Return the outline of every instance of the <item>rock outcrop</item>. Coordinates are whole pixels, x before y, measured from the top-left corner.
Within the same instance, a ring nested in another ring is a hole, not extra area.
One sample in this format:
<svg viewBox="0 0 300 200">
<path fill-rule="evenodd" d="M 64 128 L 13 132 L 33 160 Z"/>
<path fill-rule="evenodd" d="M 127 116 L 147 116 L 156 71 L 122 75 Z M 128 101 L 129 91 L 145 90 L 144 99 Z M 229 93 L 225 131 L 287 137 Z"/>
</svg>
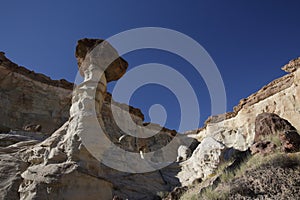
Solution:
<svg viewBox="0 0 300 200">
<path fill-rule="evenodd" d="M 297 59 L 290 62 L 287 66 L 295 68 L 292 73 L 276 80 L 265 86 L 256 93 L 251 95 L 247 98 L 240 101 L 239 105 L 235 107 L 233 112 L 210 117 L 206 122 L 205 127 L 195 131 L 191 131 L 186 134 L 190 137 L 197 138 L 201 143 L 193 153 L 191 158 L 181 164 L 183 170 L 177 175 L 183 185 L 189 185 L 199 179 L 204 180 L 212 174 L 213 174 L 216 168 L 221 165 L 224 160 L 221 149 L 228 149 L 233 148 L 234 150 L 245 151 L 251 147 L 252 154 L 260 153 L 264 155 L 274 152 L 278 145 L 274 144 L 272 141 L 264 140 L 259 140 L 266 135 L 274 135 L 277 139 L 284 152 L 294 152 L 299 151 L 299 140 L 300 136 L 297 132 L 300 128 L 299 118 L 300 116 L 300 72 L 297 67 L 300 60 Z M 215 147 L 211 146 L 207 148 L 206 152 L 210 152 L 211 160 L 204 165 L 202 164 L 205 160 L 203 156 L 208 153 L 200 151 L 207 138 L 211 138 L 223 147 L 214 151 Z"/>
<path fill-rule="evenodd" d="M 299 120 L 300 114 L 299 110 L 300 108 L 300 70 L 297 70 L 292 73 L 286 75 L 272 82 L 254 94 L 245 99 L 241 100 L 240 104 L 235 108 L 234 114 L 223 115 L 220 117 L 212 117 L 207 123 L 205 128 L 199 129 L 195 135 L 191 135 L 191 137 L 202 138 L 209 136 L 224 144 L 228 147 L 232 147 L 239 150 L 245 150 L 252 145 L 255 135 L 255 120 L 257 115 L 265 112 L 277 114 L 279 116 L 287 120 L 298 130 L 300 130 L 300 124 Z"/>
<path fill-rule="evenodd" d="M 282 67 L 282 71 L 283 70 L 289 73 L 295 72 L 300 66 L 300 57 L 297 57 L 299 58 L 290 61 L 289 63 Z"/>
<path fill-rule="evenodd" d="M 263 113 L 256 116 L 255 127 L 255 136 L 254 140 L 255 144 L 252 148 L 259 147 L 270 152 L 275 147 L 271 143 L 267 143 L 267 141 L 263 141 L 266 137 L 270 139 L 280 141 L 281 149 L 285 152 L 296 152 L 300 150 L 300 136 L 297 131 L 295 127 L 294 127 L 286 120 L 273 113 Z M 263 144 L 265 145 L 258 145 Z"/>
<path fill-rule="evenodd" d="M 186 161 L 180 164 L 182 166 L 182 170 L 183 171 L 179 172 L 178 177 L 183 185 L 183 186 L 187 186 L 191 184 L 195 181 L 199 181 L 200 182 L 212 174 L 221 162 L 221 160 L 226 150 L 228 150 L 224 145 L 218 142 L 214 139 L 210 137 L 207 137 L 201 142 L 193 153 L 192 157 Z"/>
<path fill-rule="evenodd" d="M 254 142 L 258 141 L 264 137 L 268 136 L 272 136 L 281 135 L 288 131 L 296 131 L 295 127 L 294 127 L 286 120 L 273 113 L 261 113 L 256 117 L 255 124 L 255 135 Z"/>
<path fill-rule="evenodd" d="M 44 128 L 44 124 L 33 120 L 37 116 L 33 116 L 31 123 L 26 126 L 26 131 L 32 138 L 13 137 L 9 129 L 3 128 L 9 136 L 1 135 L 4 140 L 5 149 L 0 149 L 0 153 L 6 153 L 10 147 L 14 149 L 14 156 L 19 159 L 11 161 L 18 168 L 10 169 L 5 162 L 0 162 L 0 168 L 13 170 L 8 173 L 16 173 L 18 177 L 0 178 L 4 182 L 11 181 L 10 188 L 0 186 L 10 195 L 16 199 L 59 199 L 111 199 L 115 197 L 126 199 L 151 199 L 158 198 L 158 193 L 171 191 L 175 187 L 180 185 L 179 180 L 176 176 L 181 169 L 176 162 L 168 162 L 173 157 L 175 161 L 177 154 L 177 148 L 181 145 L 187 145 L 192 140 L 183 135 L 178 135 L 176 131 L 167 129 L 154 124 L 143 122 L 144 117 L 140 110 L 112 100 L 111 95 L 106 92 L 107 81 L 115 80 L 124 74 L 128 63 L 119 57 L 105 70 L 101 66 L 106 64 L 111 56 L 116 57 L 116 51 L 107 43 L 105 53 L 98 52 L 101 59 L 96 56 L 94 61 L 91 56 L 83 64 L 84 53 L 88 56 L 95 44 L 100 44 L 102 40 L 84 40 L 79 41 L 76 54 L 80 64 L 80 70 L 84 76 L 84 81 L 73 89 L 72 106 L 68 103 L 66 107 L 70 109 L 70 118 L 63 126 L 51 134 L 45 134 L 29 131 L 39 131 L 40 124 Z M 144 173 L 128 173 L 139 165 L 146 165 L 147 152 L 151 156 L 148 160 L 155 164 L 164 163 L 164 167 Z M 88 137 L 93 142 L 97 140 L 92 136 L 99 133 L 98 127 L 100 123 L 103 133 L 102 138 L 110 141 L 92 150 L 83 139 Z M 123 158 L 115 152 L 116 147 L 123 149 L 127 152 L 136 153 L 139 157 L 138 161 L 126 162 L 117 159 Z M 124 171 L 115 169 L 100 162 L 101 158 L 108 158 Z M 151 137 L 138 138 L 128 134 L 128 130 L 135 132 L 137 136 L 147 133 L 157 133 Z M 113 112 L 122 119 L 123 129 L 121 129 L 115 120 Z M 159 150 L 172 142 L 174 144 L 170 150 L 165 152 Z M 34 80 L 33 89 L 41 89 L 34 86 L 45 83 Z M 61 87 L 65 92 L 65 100 L 70 98 L 67 94 L 71 90 Z M 12 146 L 22 144 L 20 149 Z M 100 157 L 94 154 L 95 150 L 99 152 Z M 94 41 L 94 45 L 85 47 L 86 41 L 89 46 Z M 22 74 L 19 79 L 24 78 Z M 20 123 L 24 128 L 24 123 Z M 22 165 L 22 169 L 17 166 Z M 42 95 L 41 99 L 46 98 Z"/>
<path fill-rule="evenodd" d="M 107 42 L 103 40 L 99 39 L 93 39 L 86 38 L 79 40 L 77 44 L 75 56 L 76 56 L 80 72 L 83 76 L 84 71 L 83 69 L 93 62 L 95 57 L 99 57 L 101 61 L 97 61 L 101 66 L 105 66 L 108 65 L 108 66 L 104 73 L 107 81 L 108 82 L 117 80 L 122 77 L 124 73 L 125 73 L 128 66 L 128 63 L 121 57 L 119 57 L 117 51 Z M 103 51 L 99 49 L 100 50 L 95 51 L 95 47 L 100 44 L 101 42 L 102 47 L 100 48 L 110 49 L 110 51 Z M 113 63 L 110 60 L 110 58 L 116 58 Z M 91 56 L 94 58 L 89 58 L 89 56 Z M 89 55 L 91 53 L 94 55 Z M 93 52 L 90 51 L 93 50 Z"/>
<path fill-rule="evenodd" d="M 79 70 L 84 78 L 83 82 L 76 86 L 64 80 L 55 81 L 43 75 L 32 72 L 13 63 L 0 52 L 0 80 L 1 114 L 6 117 L 0 118 L 0 199 L 7 199 L 146 199 L 159 199 L 170 191 L 168 198 L 175 199 L 188 190 L 188 186 L 202 182 L 205 187 L 218 182 L 217 168 L 225 162 L 230 162 L 229 168 L 233 169 L 244 160 L 250 147 L 253 154 L 269 155 L 277 149 L 278 144 L 263 139 L 267 136 L 277 136 L 284 152 L 293 153 L 300 150 L 300 137 L 297 131 L 300 127 L 300 80 L 299 59 L 294 60 L 284 67 L 289 74 L 272 82 L 248 98 L 241 100 L 233 112 L 211 117 L 207 120 L 205 127 L 185 135 L 178 134 L 175 130 L 170 130 L 151 123 L 144 123 L 144 116 L 140 110 L 114 101 L 106 89 L 107 82 L 120 79 L 126 71 L 128 64 L 108 42 L 96 39 L 83 39 L 78 41 L 76 56 L 79 66 Z M 286 175 L 281 166 L 271 171 L 277 176 Z M 261 186 L 257 187 L 250 182 L 250 187 L 263 192 L 267 190 Z M 240 194 L 238 190 L 231 198 L 238 198 L 249 194 Z M 300 172 L 297 168 L 287 168 L 291 171 Z M 289 187 L 288 191 L 298 191 Z M 243 184 L 248 182 L 241 177 Z M 257 179 L 257 174 L 253 173 L 253 177 Z M 239 189 L 233 185 L 232 190 Z M 266 182 L 263 177 L 262 184 Z"/>
<path fill-rule="evenodd" d="M 68 120 L 71 96 L 71 92 L 73 89 L 73 84 L 70 83 L 63 79 L 56 81 L 52 80 L 47 76 L 30 71 L 23 67 L 18 66 L 6 58 L 3 52 L 0 52 L 0 97 L 1 101 L 0 106 L 0 113 L 2 117 L 0 119 L 0 126 L 10 130 L 11 129 L 16 129 L 21 130 L 26 127 L 36 125 L 34 126 L 40 125 L 40 131 L 50 134 L 56 130 Z"/>
</svg>

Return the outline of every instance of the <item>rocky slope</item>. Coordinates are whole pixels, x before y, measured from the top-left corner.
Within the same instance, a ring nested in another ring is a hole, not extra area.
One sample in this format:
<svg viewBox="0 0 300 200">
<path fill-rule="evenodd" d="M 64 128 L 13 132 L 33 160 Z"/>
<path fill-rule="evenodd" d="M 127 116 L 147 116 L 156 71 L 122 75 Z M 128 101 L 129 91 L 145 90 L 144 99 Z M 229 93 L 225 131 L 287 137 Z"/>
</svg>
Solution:
<svg viewBox="0 0 300 200">
<path fill-rule="evenodd" d="M 252 144 L 254 137 L 254 128 L 256 115 L 265 112 L 274 113 L 286 119 L 299 130 L 300 128 L 300 124 L 298 119 L 300 115 L 299 108 L 300 92 L 299 87 L 300 75 L 300 71 L 298 70 L 294 72 L 276 80 L 264 87 L 256 93 L 245 99 L 241 100 L 240 104 L 235 109 L 237 113 L 235 116 L 227 119 L 214 121 L 215 120 L 208 121 L 206 128 L 202 129 L 197 133 L 198 137 L 205 137 L 209 135 L 215 138 L 230 147 L 233 147 L 240 150 L 245 150 Z"/>
<path fill-rule="evenodd" d="M 92 61 L 87 65 L 82 65 L 80 69 L 86 81 L 75 87 L 73 92 L 72 105 L 70 101 L 73 85 L 69 83 L 58 84 L 63 81 L 53 81 L 41 75 L 45 79 L 37 78 L 39 75 L 17 66 L 2 55 L 2 59 L 6 61 L 2 63 L 7 72 L 18 78 L 16 87 L 20 87 L 29 80 L 32 89 L 27 91 L 28 87 L 22 87 L 22 93 L 30 92 L 33 98 L 39 99 L 39 102 L 33 102 L 32 107 L 28 108 L 28 113 L 33 111 L 29 109 L 35 109 L 34 113 L 44 113 L 48 108 L 61 110 L 60 104 L 50 104 L 46 107 L 41 106 L 50 98 L 65 102 L 64 109 L 70 110 L 70 119 L 67 113 L 65 118 L 50 127 L 54 129 L 65 123 L 52 134 L 45 134 L 36 129 L 24 130 L 24 119 L 29 120 L 32 125 L 41 125 L 46 133 L 51 133 L 51 129 L 46 126 L 48 121 L 52 121 L 51 115 L 41 119 L 38 115 L 34 115 L 30 118 L 16 118 L 9 116 L 1 123 L 3 127 L 0 152 L 1 158 L 0 166 L 1 170 L 0 199 L 60 199 L 110 199 L 114 196 L 133 199 L 152 199 L 157 197 L 157 193 L 161 191 L 171 191 L 175 186 L 180 185 L 176 176 L 180 169 L 176 163 L 168 166 L 163 169 L 151 171 L 147 173 L 132 173 L 124 172 L 108 167 L 97 160 L 84 145 L 80 134 L 87 133 L 91 134 L 96 131 L 90 128 L 100 123 L 104 129 L 104 133 L 109 140 L 113 142 L 104 155 L 122 167 L 129 169 L 136 167 L 138 163 L 132 163 L 131 167 L 121 161 L 116 162 L 114 153 L 115 145 L 129 152 L 134 152 L 139 155 L 154 152 L 163 147 L 171 141 L 176 144 L 171 152 L 176 158 L 179 145 L 190 139 L 184 136 L 174 137 L 178 134 L 173 130 L 169 130 L 154 124 L 144 123 L 144 117 L 140 110 L 126 105 L 112 101 L 111 95 L 106 92 L 106 83 L 121 77 L 125 72 L 128 64 L 123 59 L 119 58 L 114 61 L 101 78 L 99 83 L 92 80 L 97 79 L 97 70 L 101 72 L 102 59 L 99 63 Z M 137 133 L 145 128 L 158 132 L 153 137 L 137 139 L 120 129 L 114 120 L 112 114 L 112 105 L 118 116 L 122 116 L 122 122 L 125 128 Z M 103 40 L 79 40 L 76 53 L 79 63 L 82 59 L 82 51 L 87 53 L 86 49 L 92 48 L 91 43 L 97 44 Z M 169 155 L 155 153 L 151 159 L 154 163 L 166 159 Z M 117 56 L 116 52 L 109 44 L 103 56 Z M 14 112 L 19 100 L 7 104 L 8 111 Z M 20 91 L 13 88 L 5 89 L 11 94 L 11 98 L 19 95 Z M 38 95 L 44 83 L 47 88 L 48 92 L 43 95 Z M 96 114 L 89 110 L 93 104 L 97 107 Z M 96 91 L 96 102 L 94 99 L 89 89 Z M 96 122 L 89 118 L 95 114 Z M 58 96 L 55 91 L 64 91 Z M 128 117 L 126 109 L 131 113 Z M 140 158 L 139 163 L 145 162 Z M 101 152 L 101 148 L 95 150 Z M 13 123 L 13 119 L 18 123 Z M 20 107 L 18 111 L 24 108 Z"/>
<path fill-rule="evenodd" d="M 207 120 L 205 127 L 185 135 L 179 135 L 176 131 L 167 129 L 154 124 L 144 123 L 144 117 L 140 110 L 114 101 L 106 91 L 107 82 L 120 79 L 127 69 L 127 62 L 118 56 L 117 51 L 105 41 L 96 39 L 83 39 L 78 41 L 76 56 L 84 81 L 76 87 L 64 80 L 56 81 L 18 66 L 7 59 L 4 54 L 0 52 L 0 111 L 3 116 L 0 120 L 0 199 L 147 199 L 160 199 L 169 193 L 168 199 L 178 199 L 188 191 L 198 195 L 207 188 L 213 187 L 213 191 L 227 191 L 227 182 L 220 181 L 222 175 L 229 170 L 234 172 L 243 164 L 246 157 L 251 153 L 255 156 L 269 156 L 278 153 L 296 158 L 293 165 L 286 170 L 282 165 L 275 166 L 263 165 L 253 168 L 249 176 L 239 176 L 230 181 L 229 191 L 226 197 L 231 199 L 264 198 L 285 198 L 285 195 L 275 196 L 266 192 L 268 188 L 261 187 L 257 189 L 256 182 L 264 185 L 269 181 L 265 177 L 260 180 L 259 174 L 270 168 L 280 182 L 269 186 L 274 191 L 284 194 L 284 190 L 275 189 L 278 185 L 292 180 L 291 173 L 299 174 L 299 164 L 297 160 L 300 154 L 294 153 L 300 150 L 300 137 L 297 131 L 300 127 L 299 119 L 300 111 L 300 69 L 299 71 L 300 59 L 294 60 L 282 68 L 290 73 L 272 82 L 251 96 L 242 100 L 233 112 L 211 117 Z M 165 165 L 162 169 L 136 173 L 142 168 L 150 168 L 149 161 L 153 170 L 153 165 Z M 287 187 L 286 191 L 297 191 L 295 198 L 299 198 L 298 181 Z M 142 138 L 127 134 L 131 132 L 137 136 L 155 132 L 154 137 Z M 171 143 L 175 145 L 167 151 L 159 150 Z M 247 187 L 241 191 L 236 189 L 239 184 Z M 100 143 L 95 135 L 102 134 Z M 97 45 L 102 45 L 102 48 L 92 51 Z M 124 154 L 118 153 L 118 149 L 125 149 Z M 130 159 L 132 155 L 138 155 L 138 159 Z M 116 116 L 120 119 L 121 124 L 114 120 Z M 191 191 L 187 188 L 198 188 Z M 99 123 L 103 129 L 98 129 Z M 250 191 L 250 197 L 246 191 Z M 108 68 L 104 68 L 108 64 Z"/>
<path fill-rule="evenodd" d="M 193 153 L 190 159 L 180 164 L 182 169 L 178 176 L 183 186 L 191 186 L 203 181 L 201 189 L 215 184 L 219 177 L 215 173 L 220 167 L 236 157 L 240 158 L 240 151 L 246 152 L 251 150 L 252 154 L 261 154 L 265 156 L 271 155 L 279 149 L 284 152 L 289 153 L 300 151 L 300 136 L 298 132 L 300 128 L 299 120 L 300 114 L 300 89 L 299 85 L 300 77 L 300 58 L 297 58 L 282 68 L 290 73 L 281 78 L 275 80 L 254 94 L 240 101 L 239 105 L 235 107 L 234 112 L 222 115 L 210 117 L 207 121 L 205 127 L 193 132 L 188 133 L 190 137 L 197 138 L 201 143 Z M 264 199 L 271 195 L 274 199 L 284 199 L 283 196 L 273 196 L 267 192 L 268 189 L 264 189 L 267 195 L 260 197 Z M 247 178 L 258 182 L 254 169 L 253 176 Z M 281 178 L 285 181 L 289 181 L 289 175 L 285 177 L 284 172 Z M 296 162 L 296 169 L 295 173 L 299 173 L 299 167 L 300 163 Z M 258 193 L 254 193 L 251 197 L 260 198 Z M 244 199 L 249 198 L 242 194 L 239 198 Z M 218 197 L 215 199 L 227 199 L 227 197 Z M 233 192 L 231 198 L 236 199 Z M 250 183 L 245 182 L 245 188 Z M 279 181 L 274 187 L 279 187 Z M 274 172 L 280 170 L 278 166 Z M 267 170 L 266 168 L 260 169 L 262 171 Z M 300 154 L 296 154 L 298 160 Z M 221 193 L 220 189 L 215 193 Z M 292 189 L 298 190 L 296 186 Z M 274 186 L 269 186 L 269 190 Z M 296 199 L 300 197 L 296 194 Z M 204 199 L 203 196 L 197 198 Z"/>
</svg>

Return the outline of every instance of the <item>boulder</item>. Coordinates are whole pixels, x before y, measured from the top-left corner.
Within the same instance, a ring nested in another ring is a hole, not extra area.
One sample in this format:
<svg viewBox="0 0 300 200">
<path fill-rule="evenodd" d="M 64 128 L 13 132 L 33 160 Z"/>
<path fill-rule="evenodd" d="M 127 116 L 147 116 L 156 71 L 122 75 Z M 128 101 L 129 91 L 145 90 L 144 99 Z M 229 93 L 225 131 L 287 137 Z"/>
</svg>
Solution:
<svg viewBox="0 0 300 200">
<path fill-rule="evenodd" d="M 186 186 L 193 183 L 195 181 L 201 181 L 205 179 L 210 175 L 214 173 L 215 170 L 220 164 L 223 159 L 223 155 L 227 148 L 221 143 L 217 141 L 211 137 L 206 137 L 202 141 L 198 146 L 189 159 L 179 164 L 183 167 L 181 172 L 179 172 L 178 177 L 183 186 Z"/>
<path fill-rule="evenodd" d="M 274 135 L 276 138 L 276 135 L 278 135 L 287 131 L 296 131 L 295 127 L 292 126 L 289 121 L 280 117 L 276 114 L 272 113 L 261 113 L 256 117 L 255 124 L 255 136 L 254 141 L 256 142 L 268 135 Z"/>
<path fill-rule="evenodd" d="M 284 119 L 273 113 L 261 113 L 256 117 L 255 126 L 255 136 L 254 143 L 251 148 L 252 154 L 258 153 L 267 154 L 273 152 L 276 147 L 276 145 L 269 141 L 264 141 L 267 136 L 267 140 L 272 139 L 279 140 L 281 144 L 281 149 L 285 152 L 295 152 L 300 150 L 300 136 L 297 131 L 295 127 L 291 125 L 291 123 L 285 119 Z"/>
<path fill-rule="evenodd" d="M 97 65 L 105 68 L 105 74 L 107 82 L 118 80 L 120 78 L 125 74 L 128 64 L 123 58 L 119 57 L 117 52 L 109 43 L 104 40 L 100 39 L 91 39 L 85 38 L 78 41 L 75 54 L 81 74 L 83 75 L 84 68 L 93 63 Z M 91 53 L 94 55 L 89 55 Z M 112 60 L 110 59 L 115 58 Z"/>
</svg>

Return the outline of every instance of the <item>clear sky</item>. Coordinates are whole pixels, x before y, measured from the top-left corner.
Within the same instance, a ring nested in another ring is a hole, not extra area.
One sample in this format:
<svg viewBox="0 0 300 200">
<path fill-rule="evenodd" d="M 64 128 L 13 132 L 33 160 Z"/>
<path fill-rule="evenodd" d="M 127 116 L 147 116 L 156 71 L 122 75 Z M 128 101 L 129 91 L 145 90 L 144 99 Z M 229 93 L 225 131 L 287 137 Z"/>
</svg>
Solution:
<svg viewBox="0 0 300 200">
<path fill-rule="evenodd" d="M 126 30 L 141 27 L 162 27 L 172 29 L 183 33 L 191 37 L 204 47 L 213 59 L 221 73 L 226 88 L 227 98 L 227 110 L 230 111 L 234 105 L 272 80 L 286 74 L 279 68 L 291 59 L 300 56 L 300 11 L 300 2 L 296 0 L 225 0 L 199 0 L 184 1 L 174 0 L 170 1 L 160 0 L 143 1 L 139 0 L 118 1 L 114 0 L 70 1 L 60 1 L 56 0 L 48 1 L 20 1 L 13 0 L 1 2 L 0 23 L 0 51 L 4 51 L 7 57 L 18 64 L 40 73 L 44 73 L 54 79 L 64 78 L 73 83 L 77 71 L 77 67 L 74 52 L 77 40 L 84 37 L 104 39 Z M 201 111 L 201 124 L 210 114 L 210 101 L 207 89 L 202 79 L 194 73 L 188 63 L 174 55 L 155 50 L 146 50 L 129 53 L 123 57 L 129 62 L 129 70 L 138 65 L 151 62 L 162 63 L 174 67 L 189 80 L 198 97 Z M 151 105 L 159 103 L 165 106 L 168 116 L 166 126 L 177 130 L 180 119 L 180 110 L 173 94 L 166 88 L 156 85 L 147 85 L 137 90 L 130 100 L 131 104 L 142 109 L 146 116 L 146 120 L 149 120 L 148 111 Z M 112 90 L 114 84 L 110 84 L 109 89 Z M 189 127 L 193 129 L 198 127 Z"/>
</svg>

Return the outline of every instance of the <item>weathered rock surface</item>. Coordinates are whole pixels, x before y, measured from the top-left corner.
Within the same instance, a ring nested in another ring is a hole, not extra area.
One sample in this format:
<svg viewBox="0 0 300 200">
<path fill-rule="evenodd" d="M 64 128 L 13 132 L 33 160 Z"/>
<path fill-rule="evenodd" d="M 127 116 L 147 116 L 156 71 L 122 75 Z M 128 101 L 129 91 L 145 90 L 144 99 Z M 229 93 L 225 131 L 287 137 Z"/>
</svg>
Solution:
<svg viewBox="0 0 300 200">
<path fill-rule="evenodd" d="M 50 136 L 41 133 L 35 132 L 16 131 L 10 131 L 12 132 L 1 134 L 0 135 L 0 147 L 5 147 L 22 142 L 28 141 L 35 140 L 38 142 L 42 141 L 46 138 Z"/>
<path fill-rule="evenodd" d="M 252 155 L 257 154 L 267 155 L 272 153 L 275 152 L 277 146 L 275 145 L 277 144 L 275 144 L 270 141 L 259 141 L 255 143 L 250 147 L 251 153 Z"/>
<path fill-rule="evenodd" d="M 287 131 L 296 131 L 295 127 L 294 127 L 286 120 L 273 113 L 261 113 L 256 117 L 255 124 L 255 135 L 254 142 L 258 142 L 260 140 L 264 137 L 270 135 L 270 136 L 274 135 L 273 136 L 284 134 Z"/>
<path fill-rule="evenodd" d="M 103 67 L 108 67 L 105 70 L 105 75 L 107 82 L 118 80 L 120 78 L 121 78 L 126 71 L 128 64 L 123 58 L 119 57 L 117 51 L 107 42 L 101 39 L 91 39 L 85 38 L 78 41 L 75 54 L 81 74 L 83 74 L 83 69 L 95 61 L 94 57 L 98 56 L 100 58 L 95 62 L 101 62 L 96 65 Z"/>
<path fill-rule="evenodd" d="M 0 97 L 1 101 L 0 106 L 0 113 L 2 117 L 0 119 L 0 125 L 8 128 L 9 129 L 17 129 L 22 130 L 24 126 L 33 125 L 41 125 L 42 129 L 40 131 L 48 133 L 52 133 L 68 120 L 71 94 L 74 85 L 64 80 L 55 81 L 44 75 L 35 73 L 13 63 L 4 56 L 4 53 L 0 52 Z"/>
<path fill-rule="evenodd" d="M 0 134 L 0 199 L 9 199 L 16 200 L 21 198 L 18 191 L 20 185 L 22 181 L 21 173 L 25 171 L 29 164 L 22 159 L 22 153 L 26 151 L 30 147 L 40 142 L 43 138 L 41 134 L 38 134 L 21 131 L 14 131 L 3 134 Z"/>
<path fill-rule="evenodd" d="M 191 152 L 191 150 L 188 146 L 182 145 L 180 147 L 179 145 L 178 151 L 177 162 L 185 161 L 186 160 L 190 157 L 191 157 L 192 150 Z"/>
<path fill-rule="evenodd" d="M 255 137 L 255 120 L 257 115 L 265 112 L 277 114 L 279 116 L 287 120 L 298 130 L 300 129 L 300 121 L 298 120 L 300 116 L 300 85 L 299 87 L 300 79 L 300 70 L 297 70 L 274 81 L 264 87 L 256 93 L 241 101 L 239 105 L 235 109 L 234 114 L 228 114 L 229 118 L 223 115 L 220 118 L 216 117 L 210 118 L 215 120 L 207 121 L 206 127 L 202 129 L 199 129 L 195 135 L 190 135 L 191 137 L 202 138 L 210 136 L 221 142 L 228 147 L 232 147 L 239 150 L 245 150 L 252 145 Z"/>
<path fill-rule="evenodd" d="M 20 199 L 18 191 L 19 187 L 22 182 L 21 174 L 28 166 L 28 164 L 22 160 L 19 156 L 17 152 L 19 149 L 16 150 L 16 152 L 12 152 L 8 153 L 7 152 L 0 149 L 0 181 L 0 199 L 7 199 L 16 200 Z"/>
<path fill-rule="evenodd" d="M 178 177 L 183 186 L 191 185 L 194 181 L 198 180 L 200 182 L 206 178 L 214 172 L 214 171 L 219 165 L 220 164 L 224 154 L 226 150 L 226 147 L 222 144 L 218 142 L 214 139 L 210 137 L 206 137 L 208 138 L 203 139 L 201 143 L 198 146 L 191 157 L 191 158 L 179 164 L 182 166 L 182 170 L 183 171 L 179 172 Z"/>
<path fill-rule="evenodd" d="M 30 147 L 19 156 L 30 166 L 21 173 L 22 182 L 19 189 L 20 199 L 44 199 L 45 195 L 51 199 L 63 198 L 68 199 L 112 199 L 113 195 L 125 199 L 151 199 L 158 198 L 157 193 L 161 191 L 170 191 L 176 186 L 181 185 L 176 175 L 180 169 L 179 164 L 167 162 L 173 157 L 175 162 L 177 154 L 177 149 L 181 144 L 185 144 L 185 136 L 175 137 L 177 133 L 154 124 L 143 123 L 143 114 L 137 109 L 113 101 L 110 95 L 106 93 L 107 74 L 102 72 L 102 68 L 98 66 L 101 62 L 91 60 L 81 69 L 84 75 L 84 81 L 76 87 L 73 93 L 72 104 L 70 111 L 70 119 L 63 126 L 42 142 Z M 165 168 L 144 173 L 128 173 L 134 168 L 146 162 L 142 157 L 148 156 L 149 152 L 151 163 L 167 163 Z M 101 146 L 94 147 L 88 146 L 84 138 L 92 138 L 92 143 L 98 140 L 92 136 L 99 133 L 98 125 L 100 124 L 105 135 L 102 139 L 109 139 L 110 143 L 105 143 Z M 125 162 L 121 156 L 115 153 L 116 145 L 125 151 L 139 154 L 139 159 Z M 123 172 L 109 167 L 100 162 L 101 158 L 107 158 L 126 171 Z M 139 136 L 144 134 L 148 131 L 157 133 L 153 136 L 146 138 L 138 138 L 127 134 L 129 130 Z M 112 109 L 122 119 L 123 129 L 118 126 L 112 113 Z M 172 142 L 176 144 L 168 152 L 158 150 Z M 118 70 L 116 76 L 110 74 L 107 76 L 116 77 L 121 76 Z M 96 151 L 100 154 L 90 154 Z M 115 73 L 111 67 L 110 72 Z M 113 62 L 112 66 L 117 64 Z"/>
<path fill-rule="evenodd" d="M 80 71 L 85 80 L 74 89 L 71 107 L 71 93 L 74 85 L 63 80 L 54 81 L 47 77 L 27 70 L 9 61 L 4 55 L 0 52 L 0 80 L 1 114 L 8 117 L 0 118 L 0 152 L 0 198 L 7 199 L 73 199 L 111 199 L 115 196 L 121 199 L 159 199 L 158 194 L 169 192 L 176 188 L 173 193 L 176 198 L 191 184 L 204 180 L 214 174 L 216 168 L 225 161 L 234 157 L 236 150 L 244 151 L 256 142 L 251 150 L 256 153 L 267 154 L 275 148 L 270 141 L 260 141 L 261 137 L 270 134 L 278 134 L 285 152 L 299 151 L 300 141 L 298 131 L 300 127 L 300 72 L 298 68 L 299 60 L 294 60 L 284 68 L 291 73 L 272 82 L 251 96 L 242 100 L 233 112 L 211 117 L 207 121 L 206 127 L 189 133 L 190 137 L 201 138 L 200 144 L 174 131 L 149 123 L 144 123 L 144 117 L 140 110 L 114 101 L 106 91 L 107 82 L 119 79 L 125 72 L 128 65 L 111 45 L 100 39 L 83 39 L 78 42 L 76 56 Z M 133 173 L 141 167 L 149 167 L 149 161 L 153 165 L 166 164 L 164 168 L 141 173 Z M 97 143 L 98 139 L 96 135 L 102 133 L 101 140 L 109 142 Z M 132 154 L 138 155 L 137 159 L 128 159 Z M 169 144 L 173 144 L 168 150 L 162 149 L 169 146 Z M 126 150 L 121 155 L 118 149 Z M 93 51 L 98 44 L 102 47 Z M 13 130 L 15 129 L 24 129 L 27 131 Z M 175 162 L 178 152 L 178 162 Z M 111 167 L 108 162 L 116 167 Z"/>
<path fill-rule="evenodd" d="M 300 136 L 297 131 L 291 130 L 293 131 L 286 131 L 283 133 L 279 135 L 279 137 L 281 141 L 283 151 L 288 152 L 296 152 L 300 151 Z"/>
<path fill-rule="evenodd" d="M 282 67 L 282 71 L 283 70 L 289 73 L 295 72 L 300 66 L 300 57 L 299 57 L 295 59 L 290 61 L 289 63 Z"/>
<path fill-rule="evenodd" d="M 280 141 L 281 149 L 285 152 L 296 152 L 300 150 L 300 136 L 297 131 L 295 127 L 294 127 L 286 120 L 273 113 L 263 113 L 256 116 L 255 127 L 255 136 L 254 140 L 255 144 L 252 146 L 253 150 L 259 148 L 263 151 L 272 151 L 275 147 L 269 143 L 267 144 L 264 138 L 268 137 L 274 140 Z"/>
</svg>

